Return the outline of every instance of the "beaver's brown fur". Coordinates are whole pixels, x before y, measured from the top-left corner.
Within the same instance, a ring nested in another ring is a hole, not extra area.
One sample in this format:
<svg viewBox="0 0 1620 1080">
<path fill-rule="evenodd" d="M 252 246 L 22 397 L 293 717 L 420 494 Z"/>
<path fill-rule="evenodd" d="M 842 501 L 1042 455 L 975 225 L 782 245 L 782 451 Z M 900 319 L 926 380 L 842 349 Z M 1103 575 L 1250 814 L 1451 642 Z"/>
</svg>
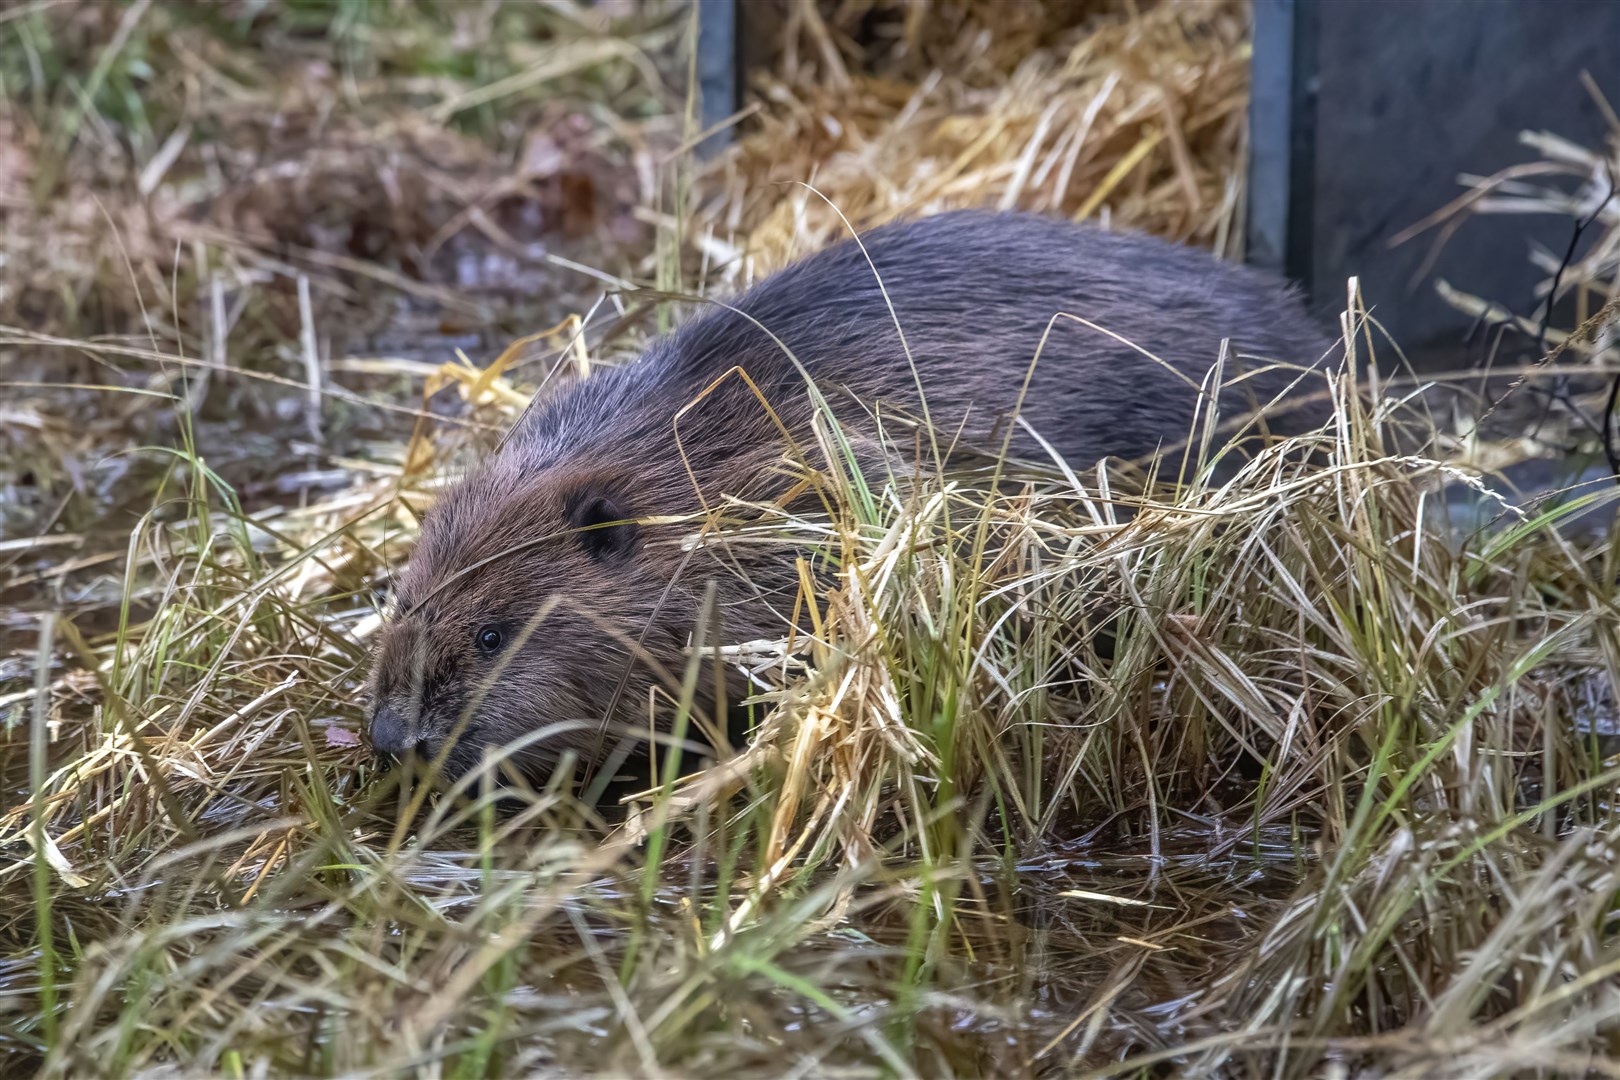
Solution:
<svg viewBox="0 0 1620 1080">
<path fill-rule="evenodd" d="M 1293 371 L 1247 362 L 1248 376 L 1221 393 L 1222 416 L 1270 402 L 1331 347 L 1284 286 L 1261 274 L 1167 242 L 1028 215 L 958 212 L 876 229 L 805 259 L 652 344 L 635 363 L 602 371 L 524 417 L 504 447 L 433 507 L 396 594 L 397 613 L 382 631 L 371 678 L 373 743 L 384 752 L 440 753 L 451 775 L 475 765 L 485 748 L 529 739 L 513 758 L 528 772 L 542 772 L 570 747 L 594 765 L 617 741 L 606 728 L 645 732 L 659 670 L 682 672 L 704 591 L 712 580 L 727 642 L 777 637 L 784 633 L 799 577 L 782 547 L 730 545 L 719 558 L 681 543 L 694 527 L 631 520 L 688 514 L 725 496 L 766 501 L 783 493 L 781 424 L 803 438 L 816 412 L 798 361 L 852 426 L 870 431 L 867 409 L 919 416 L 917 379 L 940 437 L 998 446 L 1042 337 L 1057 312 L 1078 316 L 1101 330 L 1064 319 L 1053 324 L 1020 414 L 1077 469 L 1105 456 L 1138 458 L 1186 438 L 1201 383 L 1229 337 L 1233 353 L 1296 365 Z M 1040 443 L 1015 427 L 1013 452 L 1042 459 Z M 772 405 L 770 416 L 742 378 L 716 379 L 740 366 Z M 704 678 L 697 703 L 712 705 L 711 679 Z"/>
</svg>

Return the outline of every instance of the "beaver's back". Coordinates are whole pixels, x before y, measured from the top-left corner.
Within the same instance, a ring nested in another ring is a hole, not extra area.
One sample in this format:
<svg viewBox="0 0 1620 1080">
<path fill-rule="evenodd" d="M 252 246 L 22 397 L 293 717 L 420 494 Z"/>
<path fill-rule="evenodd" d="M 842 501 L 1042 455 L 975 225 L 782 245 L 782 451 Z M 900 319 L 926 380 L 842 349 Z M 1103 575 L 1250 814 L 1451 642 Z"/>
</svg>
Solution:
<svg viewBox="0 0 1620 1080">
<path fill-rule="evenodd" d="M 744 367 L 789 425 L 802 426 L 810 411 L 794 356 L 825 386 L 842 386 L 868 405 L 884 400 L 917 413 L 912 358 L 936 429 L 953 433 L 964 420 L 969 439 L 988 439 L 1017 403 L 1026 373 L 1055 314 L 1072 315 L 1094 326 L 1058 319 L 1041 353 L 1019 413 L 1075 468 L 1105 456 L 1142 457 L 1189 434 L 1201 383 L 1229 337 L 1234 355 L 1301 366 L 1317 364 L 1333 345 L 1286 286 L 1261 273 L 1217 260 L 1206 252 L 1140 235 L 1115 233 L 1036 215 L 963 211 L 883 227 L 815 254 L 767 278 L 722 308 L 711 309 L 652 346 L 638 362 L 600 374 L 530 417 L 520 435 L 532 454 L 631 454 L 630 461 L 668 458 L 671 415 L 730 367 Z M 688 455 L 718 465 L 774 437 L 775 429 L 746 385 L 732 378 L 680 422 Z M 1251 373 L 1222 396 L 1222 415 L 1231 418 L 1270 401 L 1298 376 L 1248 359 L 1228 365 L 1227 380 L 1243 369 Z M 1042 455 L 1036 442 L 1020 434 L 1013 446 L 1021 454 Z M 1309 408 L 1273 428 L 1296 426 L 1318 412 Z"/>
</svg>

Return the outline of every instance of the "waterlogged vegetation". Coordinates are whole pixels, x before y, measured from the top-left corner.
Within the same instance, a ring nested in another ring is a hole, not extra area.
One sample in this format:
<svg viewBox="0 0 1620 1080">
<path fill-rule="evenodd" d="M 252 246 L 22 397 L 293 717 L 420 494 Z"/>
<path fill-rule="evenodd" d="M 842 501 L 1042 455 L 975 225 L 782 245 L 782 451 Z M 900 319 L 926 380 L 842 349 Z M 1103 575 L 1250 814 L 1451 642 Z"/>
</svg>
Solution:
<svg viewBox="0 0 1620 1080">
<path fill-rule="evenodd" d="M 693 534 L 815 552 L 835 586 L 806 585 L 806 635 L 717 651 L 758 674 L 757 733 L 734 759 L 691 775 L 655 761 L 624 806 L 583 806 L 562 776 L 537 789 L 431 791 L 370 759 L 357 692 L 390 568 L 407 556 L 421 511 L 467 457 L 491 445 L 553 368 L 617 362 L 660 321 L 620 283 L 700 289 L 733 250 L 816 233 L 728 194 L 761 142 L 700 170 L 686 151 L 693 128 L 681 90 L 691 26 L 681 9 L 386 4 L 162 6 L 24 5 L 0 14 L 0 210 L 6 225 L 0 316 L 0 1067 L 6 1074 L 371 1074 L 1480 1075 L 1620 1072 L 1620 950 L 1616 946 L 1620 532 L 1591 522 L 1620 495 L 1606 482 L 1520 503 L 1486 493 L 1446 438 L 1411 439 L 1433 422 L 1376 326 L 1354 305 L 1344 321 L 1354 374 L 1389 390 L 1369 398 L 1324 379 L 1337 415 L 1319 435 L 1273 446 L 1228 483 L 1198 471 L 1223 445 L 1197 425 L 1182 480 L 992 459 L 905 484 L 844 471 L 809 475 L 827 510 L 812 520 L 735 506 Z M 1235 146 L 1194 121 L 1225 113 L 1206 100 L 1186 112 L 1194 184 L 1176 184 L 1176 135 L 1134 129 L 1132 65 L 1110 74 L 1103 45 L 1229 70 L 1241 7 L 1092 12 L 1055 28 L 1010 22 L 1015 61 L 959 70 L 963 101 L 1049 49 L 1045 78 L 1113 89 L 1091 118 L 1104 149 L 1061 119 L 997 129 L 1033 139 L 1025 178 L 985 168 L 980 184 L 1075 213 L 1092 196 L 1054 188 L 1070 144 L 1099 206 L 1164 231 L 1222 243 L 1221 218 L 1165 210 L 1236 172 Z M 803 122 L 802 103 L 918 61 L 852 50 L 860 19 L 937 61 L 927 29 L 974 30 L 974 4 L 937 4 L 931 24 L 856 5 L 797 15 L 784 48 L 826 41 L 756 120 L 767 141 Z M 1454 485 L 1474 486 L 1489 528 L 1449 530 L 1434 511 Z M 1581 344 L 1602 331 L 1601 280 L 1583 278 Z M 713 649 L 696 651 L 684 680 L 712 677 Z"/>
</svg>

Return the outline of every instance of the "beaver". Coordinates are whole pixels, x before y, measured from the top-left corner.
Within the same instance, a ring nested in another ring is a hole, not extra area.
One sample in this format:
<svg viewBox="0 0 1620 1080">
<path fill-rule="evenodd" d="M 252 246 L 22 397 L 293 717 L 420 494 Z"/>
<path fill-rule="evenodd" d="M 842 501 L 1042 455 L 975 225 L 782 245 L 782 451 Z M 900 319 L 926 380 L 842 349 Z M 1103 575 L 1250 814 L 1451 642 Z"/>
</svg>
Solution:
<svg viewBox="0 0 1620 1080">
<path fill-rule="evenodd" d="M 783 637 L 801 584 L 793 550 L 769 544 L 692 544 L 694 514 L 707 508 L 769 504 L 794 488 L 794 455 L 807 464 L 831 417 L 846 434 L 856 467 L 881 468 L 898 445 L 988 448 L 1039 460 L 1054 450 L 1076 469 L 1106 457 L 1143 458 L 1184 439 L 1194 424 L 1201 384 L 1230 338 L 1230 354 L 1284 363 L 1229 364 L 1217 398 L 1223 417 L 1288 400 L 1302 370 L 1330 357 L 1332 344 L 1288 286 L 1264 274 L 1171 242 L 1022 213 L 959 211 L 880 227 L 812 254 L 652 342 L 636 361 L 599 371 L 527 411 L 500 448 L 430 508 L 378 640 L 369 680 L 371 742 L 380 754 L 434 757 L 446 776 L 465 773 L 496 747 L 521 774 L 545 775 L 568 750 L 589 769 L 624 744 L 606 732 L 648 733 L 648 715 L 667 717 L 694 640 L 740 642 Z M 715 709 L 725 681 L 703 678 L 696 687 L 696 709 Z M 1317 422 L 1311 408 L 1267 420 L 1273 433 Z"/>
</svg>

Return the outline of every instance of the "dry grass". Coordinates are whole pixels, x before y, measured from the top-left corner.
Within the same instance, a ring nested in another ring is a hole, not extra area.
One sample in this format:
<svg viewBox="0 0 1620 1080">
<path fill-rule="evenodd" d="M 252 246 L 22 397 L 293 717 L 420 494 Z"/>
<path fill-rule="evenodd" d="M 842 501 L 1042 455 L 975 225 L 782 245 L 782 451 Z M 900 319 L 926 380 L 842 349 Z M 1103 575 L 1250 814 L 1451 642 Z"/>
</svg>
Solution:
<svg viewBox="0 0 1620 1080">
<path fill-rule="evenodd" d="M 1084 17 L 1086 5 L 1041 21 L 1039 5 L 938 3 L 891 15 L 896 44 L 880 69 L 863 71 L 847 33 L 874 16 L 869 3 L 841 4 L 830 22 L 806 4 L 791 7 L 779 69 L 760 77 L 757 123 L 736 152 L 713 166 L 695 220 L 719 242 L 718 252 L 747 254 L 746 270 L 766 270 L 845 234 L 845 217 L 859 227 L 960 206 L 1001 206 L 1098 220 L 1212 247 L 1226 256 L 1241 257 L 1241 203 L 1249 58 L 1245 4 L 1218 2 L 1149 4 L 1137 17 Z"/>
<path fill-rule="evenodd" d="M 249 85 L 243 66 L 326 63 L 362 89 L 313 138 L 269 143 L 266 159 L 333 165 L 286 213 L 302 229 L 324 190 L 340 224 L 417 137 L 462 147 L 473 179 L 417 202 L 422 231 L 387 229 L 379 252 L 313 234 L 270 252 L 228 221 L 229 197 L 192 204 L 208 229 L 180 245 L 131 192 L 168 140 L 152 136 L 110 177 L 52 182 L 61 264 L 25 277 L 31 296 L 86 297 L 0 335 L 7 380 L 38 382 L 0 407 L 8 512 L 0 545 L 0 739 L 1 1055 L 4 1071 L 50 1075 L 993 1074 L 1433 1075 L 1620 1071 L 1615 803 L 1620 534 L 1565 531 L 1578 512 L 1619 498 L 1610 484 L 1551 507 L 1501 507 L 1499 529 L 1454 537 L 1430 511 L 1455 467 L 1393 443 L 1394 403 L 1368 404 L 1338 383 L 1336 419 L 1318 435 L 1274 448 L 1230 483 L 1127 495 L 1139 478 L 1023 461 L 956 471 L 899 489 L 859 475 L 825 475 L 826 518 L 752 522 L 750 541 L 819 548 L 841 567 L 834 591 L 804 596 L 816 633 L 745 657 L 765 684 L 759 736 L 740 760 L 691 777 L 658 776 L 616 827 L 561 789 L 438 796 L 370 763 L 355 693 L 380 589 L 456 459 L 488 442 L 545 376 L 534 356 L 610 363 L 632 340 L 596 295 L 435 278 L 427 241 L 535 270 L 475 209 L 545 202 L 547 186 L 510 181 L 546 116 L 614 117 L 591 147 L 640 185 L 627 220 L 683 221 L 680 102 L 644 90 L 654 71 L 679 69 L 680 19 L 607 35 L 577 19 L 475 26 L 456 44 L 461 8 L 332 7 L 319 45 L 281 8 L 237 37 L 150 7 L 112 50 L 126 14 L 63 4 L 0 23 L 43 62 L 114 87 L 142 49 L 181 48 Z M 816 103 L 846 102 L 882 70 L 932 108 L 981 109 L 996 143 L 963 166 L 987 195 L 1072 212 L 1091 200 L 1120 219 L 1204 239 L 1234 235 L 1237 131 L 1203 143 L 1181 102 L 1238 117 L 1242 11 L 1222 4 L 1032 22 L 1025 8 L 971 65 L 949 50 L 984 8 L 940 3 L 891 49 L 864 56 L 839 37 L 866 6 L 850 3 L 791 29 L 801 66 L 751 138 L 698 189 L 705 233 L 634 233 L 608 275 L 676 281 L 725 241 L 757 245 L 762 265 L 831 228 L 813 200 L 772 219 L 760 189 L 727 181 Z M 851 109 L 852 140 L 803 169 L 863 219 L 933 204 L 859 186 L 848 146 L 904 145 L 915 162 L 961 157 L 921 128 Z M 7 65 L 8 123 L 44 139 L 63 109 L 115 133 L 144 130 L 97 93 L 34 102 Z M 330 336 L 385 303 L 409 331 L 442 322 L 421 358 L 333 347 Z M 55 204 L 91 190 L 109 207 L 130 260 L 120 276 Z M 458 363 L 424 409 L 422 383 L 458 346 L 494 358 L 510 339 L 596 309 L 577 344 L 570 324 L 517 350 L 504 370 Z M 218 133 L 189 141 L 152 192 L 180 199 L 186 165 L 246 150 Z M 1036 165 L 1079 144 L 1067 190 L 996 169 L 1033 146 Z M 176 121 L 200 133 L 234 98 L 176 92 Z M 1047 130 L 1000 88 L 1038 73 L 1055 112 Z M 1359 373 L 1394 367 L 1355 312 L 1346 325 Z M 1198 198 L 1177 182 L 1170 122 L 1131 108 L 1168 107 L 1192 155 Z M 107 160 L 89 135 L 56 148 L 59 177 Z M 1122 72 L 1083 140 L 1072 107 L 1096 99 L 1111 62 Z M 487 343 L 462 334 L 477 304 L 495 311 Z M 1162 139 L 1098 196 L 1154 124 Z M 186 358 L 223 357 L 202 394 Z M 233 330 L 210 345 L 218 287 Z M 1154 79 L 1181 88 L 1166 107 L 1143 88 Z M 260 447 L 240 416 L 273 417 Z M 440 106 L 473 100 L 469 127 Z M 525 55 L 525 33 L 563 46 Z"/>
</svg>

